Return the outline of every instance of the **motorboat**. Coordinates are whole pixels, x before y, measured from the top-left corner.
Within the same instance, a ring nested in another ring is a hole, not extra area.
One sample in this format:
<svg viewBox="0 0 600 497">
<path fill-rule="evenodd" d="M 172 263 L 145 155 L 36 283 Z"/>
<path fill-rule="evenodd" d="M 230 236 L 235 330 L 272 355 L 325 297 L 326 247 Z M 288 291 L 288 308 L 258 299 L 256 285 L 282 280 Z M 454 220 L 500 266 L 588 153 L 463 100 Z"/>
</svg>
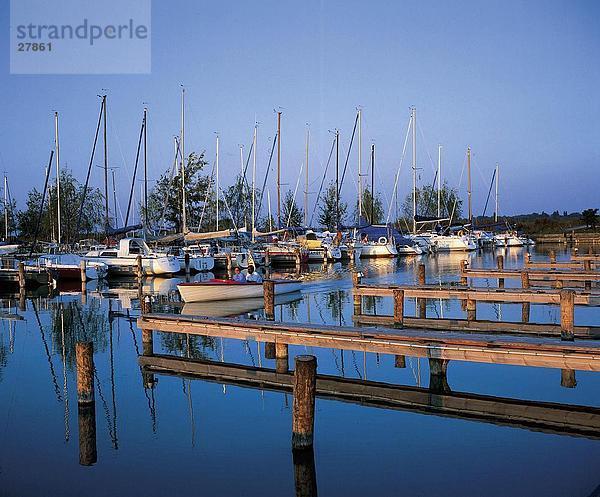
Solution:
<svg viewBox="0 0 600 497">
<path fill-rule="evenodd" d="M 204 272 L 213 270 L 215 265 L 215 260 L 213 256 L 209 255 L 209 251 L 206 246 L 194 245 L 178 249 L 177 253 L 175 254 L 179 262 L 182 269 L 186 269 L 186 254 L 189 255 L 189 269 L 193 272 Z"/>
<path fill-rule="evenodd" d="M 263 296 L 263 286 L 261 283 L 247 282 L 237 282 L 232 280 L 214 279 L 205 282 L 189 283 L 181 283 L 177 285 L 179 291 L 184 302 L 208 302 L 237 299 L 249 299 Z M 301 286 L 301 281 L 293 279 L 282 279 L 280 280 L 274 280 L 274 294 L 278 295 L 300 291 Z"/>
<path fill-rule="evenodd" d="M 151 250 L 143 239 L 135 238 L 125 238 L 120 240 L 118 247 L 109 248 L 91 251 L 84 255 L 84 259 L 89 262 L 100 262 L 106 264 L 108 267 L 109 274 L 128 275 L 135 275 L 137 271 L 137 259 L 140 255 L 142 268 L 144 275 L 151 275 L 174 274 L 180 271 L 181 267 L 180 263 L 177 257 L 155 252 Z"/>
<path fill-rule="evenodd" d="M 342 257 L 342 253 L 339 245 L 335 245 L 331 237 L 326 235 L 319 237 L 315 232 L 308 230 L 305 235 L 301 235 L 296 238 L 296 242 L 304 249 L 308 252 L 308 262 L 320 262 L 326 260 L 340 260 Z"/>
<path fill-rule="evenodd" d="M 28 264 L 31 266 L 36 266 L 45 268 L 51 270 L 55 275 L 58 280 L 81 280 L 81 261 L 85 262 L 85 270 L 86 280 L 95 280 L 105 278 L 108 273 L 108 268 L 107 264 L 100 262 L 86 261 L 80 256 L 76 254 L 47 254 L 39 257 L 36 262 Z"/>
<path fill-rule="evenodd" d="M 264 306 L 264 297 L 254 297 L 256 298 L 233 299 L 225 301 L 220 301 L 218 306 L 211 302 L 193 302 L 185 303 L 181 311 L 181 315 L 190 315 L 210 317 L 230 317 L 237 316 L 262 309 Z M 274 305 L 282 305 L 301 300 L 302 296 L 301 292 L 297 291 L 275 296 Z"/>
<path fill-rule="evenodd" d="M 435 250 L 439 252 L 452 251 L 469 251 L 476 250 L 478 245 L 474 237 L 467 233 L 459 233 L 457 235 L 437 235 L 432 238 L 432 243 L 434 244 Z"/>
<path fill-rule="evenodd" d="M 516 232 L 509 232 L 507 233 L 498 234 L 494 236 L 494 245 L 497 247 L 521 247 L 525 245 L 525 243 L 522 238 L 518 236 Z"/>
</svg>

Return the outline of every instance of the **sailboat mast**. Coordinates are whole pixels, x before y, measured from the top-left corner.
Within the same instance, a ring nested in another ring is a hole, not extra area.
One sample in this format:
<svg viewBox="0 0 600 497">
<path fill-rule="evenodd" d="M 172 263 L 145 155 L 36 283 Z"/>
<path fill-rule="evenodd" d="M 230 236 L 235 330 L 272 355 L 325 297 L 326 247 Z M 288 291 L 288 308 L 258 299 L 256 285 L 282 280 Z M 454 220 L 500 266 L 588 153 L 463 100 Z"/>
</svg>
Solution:
<svg viewBox="0 0 600 497">
<path fill-rule="evenodd" d="M 109 208 L 108 185 L 108 163 L 107 140 L 107 96 L 103 94 L 103 134 L 104 156 L 104 176 L 105 198 L 105 226 L 107 231 L 110 225 L 109 218 Z"/>
<path fill-rule="evenodd" d="M 278 110 L 277 115 L 277 204 L 278 228 L 281 228 L 281 116 L 282 112 Z"/>
<path fill-rule="evenodd" d="M 112 181 L 113 191 L 113 206 L 115 218 L 115 224 L 117 227 L 116 217 L 117 219 L 117 209 L 116 190 L 115 173 L 115 169 L 111 168 Z"/>
<path fill-rule="evenodd" d="M 370 211 L 371 209 L 370 216 L 370 224 L 374 224 L 374 207 L 375 203 L 374 182 L 374 176 L 375 154 L 375 145 L 373 142 L 371 145 L 371 202 Z"/>
<path fill-rule="evenodd" d="M 335 134 L 336 140 L 336 205 L 336 230 L 340 229 L 339 228 L 339 199 L 340 195 L 339 186 L 339 130 L 336 130 L 336 136 Z"/>
<path fill-rule="evenodd" d="M 217 133 L 216 140 L 216 180 L 215 189 L 216 211 L 216 230 L 219 231 L 219 136 Z"/>
<path fill-rule="evenodd" d="M 468 220 L 470 224 L 472 221 L 472 202 L 471 179 L 471 150 L 468 146 L 467 153 L 467 166 L 468 200 Z"/>
<path fill-rule="evenodd" d="M 499 203 L 498 194 L 499 186 L 498 182 L 499 178 L 499 165 L 497 162 L 496 166 L 496 170 L 495 189 L 495 221 L 497 224 L 498 220 L 498 211 Z"/>
<path fill-rule="evenodd" d="M 416 176 L 417 166 L 416 159 L 417 161 L 416 150 L 416 109 L 414 106 L 411 110 L 412 138 L 412 158 L 413 180 L 413 193 L 412 197 L 413 203 L 413 233 L 416 234 L 416 212 L 417 208 L 416 189 Z"/>
<path fill-rule="evenodd" d="M 358 112 L 358 223 L 360 226 L 360 220 L 362 216 L 363 189 L 362 180 L 362 111 L 359 107 Z"/>
<path fill-rule="evenodd" d="M 57 200 L 57 241 L 60 246 L 61 240 L 61 207 L 60 184 L 60 162 L 59 131 L 58 112 L 54 112 L 55 136 L 55 146 L 56 168 L 56 178 Z"/>
<path fill-rule="evenodd" d="M 185 151 L 184 147 L 185 131 L 185 88 L 182 84 L 181 103 L 181 130 L 180 143 L 181 151 L 180 166 L 182 190 L 182 231 L 185 235 L 187 231 L 187 223 L 186 200 L 185 177 Z"/>
<path fill-rule="evenodd" d="M 253 143 L 253 159 L 252 182 L 252 222 L 251 224 L 252 228 L 252 232 L 251 239 L 253 243 L 255 240 L 255 211 L 256 213 L 255 204 L 255 192 L 256 170 L 256 159 L 257 137 L 257 123 L 255 122 L 254 130 Z"/>
<path fill-rule="evenodd" d="M 144 197 L 145 229 L 144 231 L 148 230 L 149 225 L 148 216 L 148 182 L 147 159 L 147 109 L 145 106 L 144 110 L 143 123 L 143 128 L 144 132 L 143 136 L 144 144 Z M 115 217 L 116 215 L 116 209 L 115 211 Z"/>
<path fill-rule="evenodd" d="M 441 160 L 442 146 L 438 144 L 438 163 L 437 180 L 438 184 L 437 187 L 437 218 L 440 219 L 441 217 L 441 190 L 442 186 L 441 179 Z"/>
<path fill-rule="evenodd" d="M 305 180 L 304 203 L 304 223 L 305 227 L 308 227 L 308 202 L 309 180 L 309 148 L 310 130 L 307 124 L 306 135 L 306 146 L 305 161 L 306 165 Z"/>
<path fill-rule="evenodd" d="M 8 241 L 8 193 L 7 195 L 8 190 L 8 186 L 7 177 L 5 173 L 4 178 L 4 212 L 5 234 L 5 241 Z"/>
</svg>

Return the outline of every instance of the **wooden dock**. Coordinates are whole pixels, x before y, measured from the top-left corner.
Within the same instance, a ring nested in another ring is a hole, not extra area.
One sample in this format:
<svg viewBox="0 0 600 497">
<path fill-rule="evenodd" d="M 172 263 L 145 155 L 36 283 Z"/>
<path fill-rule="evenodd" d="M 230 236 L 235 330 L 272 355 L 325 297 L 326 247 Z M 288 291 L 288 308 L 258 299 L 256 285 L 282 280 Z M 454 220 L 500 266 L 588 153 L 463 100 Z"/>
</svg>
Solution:
<svg viewBox="0 0 600 497">
<path fill-rule="evenodd" d="M 138 326 L 143 330 L 155 330 L 167 332 L 181 333 L 274 343 L 278 345 L 298 345 L 361 351 L 395 355 L 402 355 L 442 359 L 576 370 L 600 371 L 600 343 L 595 341 L 562 342 L 545 338 L 521 337 L 501 337 L 489 335 L 473 335 L 450 332 L 428 331 L 405 328 L 398 330 L 375 328 L 364 329 L 352 327 L 320 326 L 294 323 L 275 323 L 271 321 L 254 321 L 235 319 L 217 319 L 192 316 L 165 314 L 146 314 L 138 319 Z"/>
<path fill-rule="evenodd" d="M 600 408 L 506 398 L 468 393 L 454 392 L 448 390 L 440 392 L 434 389 L 399 385 L 325 375 L 317 375 L 316 384 L 317 397 L 352 403 L 375 408 L 398 410 L 470 420 L 549 433 L 598 439 L 600 435 Z M 293 373 L 242 365 L 161 355 L 140 356 L 138 360 L 144 374 L 159 374 L 180 376 L 242 387 L 287 392 L 292 392 Z"/>
<path fill-rule="evenodd" d="M 596 282 L 600 281 L 600 272 L 596 271 L 571 271 L 547 270 L 549 271 L 528 269 L 524 270 L 518 269 L 483 269 L 463 268 L 461 271 L 461 277 L 472 278 L 505 279 L 513 278 L 516 279 L 521 279 L 523 273 L 527 273 L 530 280 L 557 281 Z"/>
</svg>

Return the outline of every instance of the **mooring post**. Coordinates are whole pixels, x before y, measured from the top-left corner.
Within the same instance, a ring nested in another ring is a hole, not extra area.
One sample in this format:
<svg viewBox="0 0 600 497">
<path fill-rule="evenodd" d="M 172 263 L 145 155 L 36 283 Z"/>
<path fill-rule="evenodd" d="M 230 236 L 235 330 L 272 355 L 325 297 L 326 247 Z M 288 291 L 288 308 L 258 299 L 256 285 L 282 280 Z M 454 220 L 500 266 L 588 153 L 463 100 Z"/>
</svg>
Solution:
<svg viewBox="0 0 600 497">
<path fill-rule="evenodd" d="M 292 429 L 292 447 L 295 449 L 301 449 L 313 447 L 314 418 L 315 404 L 317 360 L 315 356 L 307 355 L 301 355 L 296 357 L 295 362 L 295 366 L 293 390 Z"/>
<path fill-rule="evenodd" d="M 461 272 L 460 285 L 463 286 L 467 286 L 468 284 L 468 280 L 466 275 L 465 272 L 468 266 L 468 260 L 462 260 L 461 263 Z"/>
<path fill-rule="evenodd" d="M 561 340 L 574 341 L 574 300 L 575 292 L 571 290 L 561 290 L 560 295 L 561 326 Z"/>
<path fill-rule="evenodd" d="M 362 315 L 362 297 L 357 292 L 357 287 L 361 282 L 361 274 L 357 271 L 352 271 L 353 293 L 353 305 L 354 315 Z"/>
<path fill-rule="evenodd" d="M 592 270 L 591 265 L 591 260 L 584 260 L 583 263 L 583 269 L 588 272 Z M 591 287 L 592 283 L 591 281 L 585 281 L 584 284 L 584 289 L 587 291 L 591 291 Z"/>
<path fill-rule="evenodd" d="M 25 287 L 20 287 L 19 292 L 19 310 L 24 312 L 25 310 L 26 312 L 26 292 Z"/>
<path fill-rule="evenodd" d="M 295 491 L 297 497 L 317 497 L 317 484 L 313 449 L 310 446 L 309 448 L 292 450 L 294 469 Z"/>
<path fill-rule="evenodd" d="M 275 294 L 275 282 L 269 279 L 263 281 L 263 293 L 265 313 L 265 318 L 271 321 L 275 319 L 275 306 L 274 302 Z"/>
<path fill-rule="evenodd" d="M 531 262 L 531 254 L 528 252 L 526 252 L 524 258 L 525 256 L 525 264 L 526 266 L 530 264 Z"/>
<path fill-rule="evenodd" d="M 18 280 L 19 286 L 20 288 L 24 288 L 26 287 L 26 283 L 25 266 L 23 261 L 19 261 L 18 266 Z"/>
<path fill-rule="evenodd" d="M 474 321 L 477 319 L 476 316 L 476 300 L 472 299 L 467 299 L 467 320 L 470 321 Z"/>
<path fill-rule="evenodd" d="M 530 302 L 522 302 L 522 323 L 529 323 L 530 311 Z M 526 271 L 521 271 L 521 281 L 523 289 L 530 289 L 529 273 Z"/>
<path fill-rule="evenodd" d="M 503 271 L 504 269 L 504 258 L 501 254 L 497 256 L 497 267 L 498 271 Z M 504 278 L 498 278 L 498 288 L 504 288 Z"/>
<path fill-rule="evenodd" d="M 226 265 L 227 277 L 230 278 L 232 277 L 232 258 L 231 253 L 226 253 Z"/>
<path fill-rule="evenodd" d="M 447 374 L 448 360 L 446 359 L 436 358 L 430 357 L 429 360 L 430 377 L 429 388 L 433 393 L 450 393 L 450 388 L 447 381 Z"/>
<path fill-rule="evenodd" d="M 426 309 L 427 299 L 423 298 L 417 298 L 418 312 L 419 313 L 418 318 L 426 318 Z M 424 264 L 419 264 L 417 273 L 418 275 L 418 282 L 419 286 L 426 286 L 426 272 Z"/>
<path fill-rule="evenodd" d="M 570 369 L 561 369 L 561 386 L 565 388 L 575 388 L 577 384 L 575 373 L 575 371 Z"/>
<path fill-rule="evenodd" d="M 270 255 L 268 248 L 265 251 L 264 259 L 264 263 L 265 267 L 270 267 L 271 264 Z"/>
<path fill-rule="evenodd" d="M 288 344 L 275 342 L 276 373 L 286 373 L 289 371 L 288 352 Z"/>
<path fill-rule="evenodd" d="M 529 273 L 526 271 L 521 271 L 521 278 L 522 288 L 525 289 L 529 289 L 530 287 L 530 282 Z"/>
<path fill-rule="evenodd" d="M 86 305 L 87 301 L 87 286 L 86 261 L 82 259 L 80 262 L 80 268 L 81 290 L 81 301 L 82 305 Z"/>
<path fill-rule="evenodd" d="M 76 342 L 77 397 L 78 401 L 79 450 L 80 464 L 88 466 L 93 464 L 97 461 L 96 440 L 96 435 L 94 381 L 93 344 L 90 342 Z"/>
<path fill-rule="evenodd" d="M 394 300 L 393 315 L 394 327 L 399 328 L 403 328 L 404 304 L 404 289 L 393 289 L 393 302 Z"/>
<path fill-rule="evenodd" d="M 555 264 L 557 262 L 556 253 L 554 250 L 550 250 L 549 254 L 550 262 L 551 264 Z"/>
<path fill-rule="evenodd" d="M 186 281 L 189 280 L 190 274 L 190 255 L 188 251 L 186 251 L 184 255 L 185 270 L 186 280 Z"/>
<path fill-rule="evenodd" d="M 301 252 L 300 248 L 296 248 L 295 251 L 295 268 L 297 273 L 299 273 L 301 268 Z"/>
<path fill-rule="evenodd" d="M 395 368 L 406 368 L 406 360 L 404 355 L 395 355 L 395 365 L 394 363 Z"/>
<path fill-rule="evenodd" d="M 275 359 L 276 357 L 275 347 L 275 343 L 273 342 L 265 342 L 264 347 L 264 351 L 265 359 Z"/>
<path fill-rule="evenodd" d="M 143 355 L 146 356 L 153 356 L 153 330 L 149 329 L 142 329 L 142 333 Z"/>
<path fill-rule="evenodd" d="M 143 277 L 143 271 L 142 258 L 139 254 L 136 258 L 136 275 L 138 280 L 138 284 L 142 285 L 141 284 L 141 281 Z"/>
</svg>

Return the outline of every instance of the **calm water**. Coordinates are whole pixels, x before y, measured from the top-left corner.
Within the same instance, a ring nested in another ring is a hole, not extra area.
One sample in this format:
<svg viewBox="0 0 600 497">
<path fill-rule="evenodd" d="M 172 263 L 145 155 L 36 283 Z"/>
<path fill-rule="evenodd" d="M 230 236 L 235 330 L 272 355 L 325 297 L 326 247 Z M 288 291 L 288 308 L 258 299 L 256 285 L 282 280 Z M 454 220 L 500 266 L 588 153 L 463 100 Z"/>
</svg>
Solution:
<svg viewBox="0 0 600 497">
<path fill-rule="evenodd" d="M 15 300 L 4 299 L 4 312 L 19 313 L 25 320 L 0 322 L 0 496 L 182 495 L 257 496 L 295 495 L 307 489 L 297 487 L 291 447 L 291 394 L 162 374 L 143 376 L 137 358 L 142 352 L 142 337 L 135 320 L 140 315 L 136 290 L 125 282 L 89 290 L 85 306 L 79 293 L 65 291 L 51 298 L 31 297 L 24 313 L 15 309 Z M 600 441 L 458 418 L 400 410 L 391 410 L 318 398 L 316 408 L 314 463 L 317 492 L 323 496 L 386 495 L 429 496 L 507 496 L 591 496 L 600 484 Z M 576 371 L 576 388 L 561 387 L 561 370 L 471 363 L 452 361 L 448 368 L 448 383 L 452 391 L 596 407 L 600 407 L 600 374 Z M 277 320 L 345 325 L 352 324 L 351 278 L 346 266 L 336 265 L 326 268 L 312 267 L 305 290 L 276 307 Z M 290 346 L 290 368 L 295 354 L 316 354 L 319 373 L 427 388 L 429 381 L 428 361 L 407 357 L 405 369 L 394 368 L 394 357 L 357 352 Z M 154 353 L 273 368 L 276 361 L 265 359 L 262 343 L 155 332 Z M 81 466 L 75 366 L 75 341 L 91 339 L 95 347 L 96 421 L 97 460 L 93 465 Z M 416 282 L 416 265 L 426 263 L 428 281 L 458 281 L 457 272 L 463 255 L 450 254 L 362 264 L 365 283 Z M 245 307 L 197 306 L 175 307 L 178 313 L 242 313 L 247 317 L 261 316 L 260 302 L 245 302 Z M 521 305 L 478 304 L 478 318 L 519 321 Z M 163 309 L 169 309 L 176 280 L 147 280 L 144 291 L 156 293 Z M 458 302 L 428 301 L 428 316 L 464 317 Z M 532 304 L 531 322 L 557 323 L 560 319 L 558 308 Z M 365 313 L 392 314 L 390 299 L 365 299 Z M 600 309 L 577 307 L 576 324 L 600 324 Z M 469 255 L 473 267 L 489 267 L 495 265 L 492 252 Z M 506 268 L 522 266 L 523 249 L 512 249 L 504 254 Z M 495 281 L 478 280 L 477 285 L 497 286 Z M 407 301 L 407 314 L 414 313 L 414 303 Z M 310 475 L 311 460 L 304 467 Z"/>
</svg>

